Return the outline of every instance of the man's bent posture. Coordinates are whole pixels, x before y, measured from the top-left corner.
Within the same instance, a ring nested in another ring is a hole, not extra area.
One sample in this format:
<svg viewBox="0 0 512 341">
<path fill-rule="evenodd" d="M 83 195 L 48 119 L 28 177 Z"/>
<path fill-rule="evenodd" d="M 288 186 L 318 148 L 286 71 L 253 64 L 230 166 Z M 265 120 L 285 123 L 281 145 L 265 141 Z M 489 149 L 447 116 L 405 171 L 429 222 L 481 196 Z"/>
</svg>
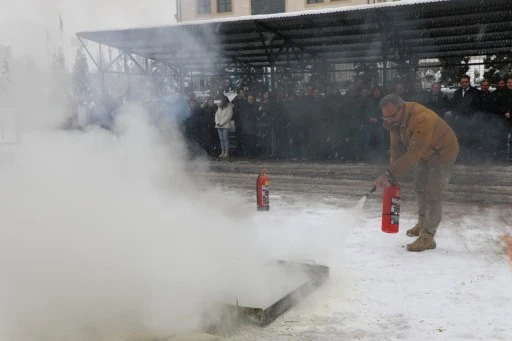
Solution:
<svg viewBox="0 0 512 341">
<path fill-rule="evenodd" d="M 390 131 L 390 165 L 387 171 L 379 177 L 376 183 L 379 188 L 387 186 L 406 171 L 415 165 L 414 189 L 417 198 L 418 210 L 418 221 L 416 225 L 407 231 L 407 236 L 418 237 L 413 243 L 407 245 L 407 251 L 419 252 L 437 247 L 434 238 L 442 217 L 442 206 L 443 194 L 450 177 L 453 165 L 459 152 L 459 145 L 456 135 L 449 125 L 437 114 L 429 109 L 415 102 L 405 102 L 399 95 L 391 94 L 382 99 L 380 105 L 383 115 L 384 127 Z"/>
</svg>

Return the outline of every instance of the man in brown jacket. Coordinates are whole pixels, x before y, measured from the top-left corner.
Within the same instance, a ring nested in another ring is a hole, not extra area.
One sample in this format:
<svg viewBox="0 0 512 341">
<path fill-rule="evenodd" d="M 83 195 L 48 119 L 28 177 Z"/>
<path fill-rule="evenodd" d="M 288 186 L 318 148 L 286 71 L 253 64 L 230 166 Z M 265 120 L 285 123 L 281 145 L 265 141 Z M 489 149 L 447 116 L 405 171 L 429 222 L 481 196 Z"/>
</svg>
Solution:
<svg viewBox="0 0 512 341">
<path fill-rule="evenodd" d="M 433 111 L 415 102 L 405 102 L 399 95 L 391 94 L 381 100 L 380 105 L 383 115 L 384 127 L 390 131 L 390 165 L 387 171 L 378 178 L 376 185 L 381 188 L 387 186 L 406 171 L 415 165 L 414 189 L 417 198 L 418 210 L 418 223 L 406 232 L 409 237 L 418 237 L 416 241 L 406 246 L 408 251 L 418 252 L 436 248 L 434 237 L 442 217 L 442 202 L 444 189 L 449 180 L 453 166 L 459 151 L 459 144 L 455 134 L 448 124 Z"/>
</svg>

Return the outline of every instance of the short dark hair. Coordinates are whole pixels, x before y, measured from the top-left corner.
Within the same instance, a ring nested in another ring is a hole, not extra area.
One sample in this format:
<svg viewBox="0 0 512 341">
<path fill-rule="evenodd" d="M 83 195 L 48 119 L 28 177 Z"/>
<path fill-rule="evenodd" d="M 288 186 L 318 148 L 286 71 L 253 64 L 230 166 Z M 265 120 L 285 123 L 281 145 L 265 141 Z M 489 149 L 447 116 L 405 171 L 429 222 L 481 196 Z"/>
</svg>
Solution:
<svg viewBox="0 0 512 341">
<path fill-rule="evenodd" d="M 460 80 L 465 79 L 467 79 L 468 81 L 472 81 L 471 80 L 470 76 L 466 75 L 462 75 L 460 79 Z"/>
</svg>

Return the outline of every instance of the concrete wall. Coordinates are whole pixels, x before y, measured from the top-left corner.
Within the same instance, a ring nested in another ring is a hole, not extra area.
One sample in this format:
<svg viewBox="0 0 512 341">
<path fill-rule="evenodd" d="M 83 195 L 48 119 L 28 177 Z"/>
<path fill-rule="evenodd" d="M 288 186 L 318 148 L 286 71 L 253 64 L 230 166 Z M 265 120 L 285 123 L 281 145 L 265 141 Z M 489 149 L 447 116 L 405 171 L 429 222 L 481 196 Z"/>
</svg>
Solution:
<svg viewBox="0 0 512 341">
<path fill-rule="evenodd" d="M 250 0 L 233 0 L 232 3 L 233 11 L 228 13 L 217 13 L 217 0 L 210 0 L 211 4 L 212 14 L 197 14 L 197 0 L 181 0 L 182 14 L 182 21 L 189 21 L 202 20 L 216 18 L 246 16 L 251 14 Z"/>
<path fill-rule="evenodd" d="M 217 0 L 210 0 L 211 2 L 212 14 L 197 14 L 197 0 L 176 0 L 181 2 L 181 21 L 191 21 L 215 18 L 231 17 L 246 16 L 251 15 L 251 0 L 232 0 L 233 11 L 229 13 L 217 13 Z M 324 3 L 314 4 L 307 4 L 307 0 L 286 0 L 286 12 L 294 12 L 315 9 L 340 7 L 345 6 L 367 4 L 368 0 L 324 0 Z M 370 0 L 370 3 L 386 2 L 387 1 Z M 390 2 L 394 0 L 386 0 Z"/>
</svg>

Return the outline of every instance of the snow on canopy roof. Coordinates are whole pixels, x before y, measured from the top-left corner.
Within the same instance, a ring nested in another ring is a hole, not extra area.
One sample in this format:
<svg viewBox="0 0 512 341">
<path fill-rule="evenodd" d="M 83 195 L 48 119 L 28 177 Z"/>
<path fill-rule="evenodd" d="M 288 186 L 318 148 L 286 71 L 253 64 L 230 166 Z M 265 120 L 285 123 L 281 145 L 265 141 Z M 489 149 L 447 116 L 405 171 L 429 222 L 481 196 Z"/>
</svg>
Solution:
<svg viewBox="0 0 512 341">
<path fill-rule="evenodd" d="M 300 11 L 281 13 L 264 14 L 228 17 L 204 19 L 200 19 L 193 21 L 189 21 L 177 23 L 173 23 L 168 25 L 134 27 L 127 27 L 123 29 L 104 30 L 107 31 L 112 31 L 136 29 L 146 29 L 167 27 L 186 26 L 202 24 L 206 24 L 225 23 L 255 20 L 274 19 L 293 17 L 297 17 L 318 14 L 327 14 L 345 12 L 351 12 L 360 10 L 380 8 L 381 7 L 391 7 L 412 5 L 450 1 L 452 0 L 398 0 L 391 2 L 348 6 L 329 8 L 312 9 Z"/>
<path fill-rule="evenodd" d="M 217 23 L 238 21 L 251 20 L 255 20 L 274 19 L 303 16 L 311 15 L 339 13 L 344 12 L 352 12 L 361 10 L 372 9 L 383 7 L 390 7 L 411 5 L 449 1 L 451 0 L 403 0 L 397 1 L 383 3 L 348 6 L 329 8 L 313 9 L 301 11 L 289 12 L 284 13 L 264 14 L 243 16 L 235 17 L 221 18 L 207 19 L 185 22 L 176 25 L 187 25 L 201 23 L 201 24 L 208 23 Z"/>
<path fill-rule="evenodd" d="M 512 48 L 512 0 L 405 0 L 397 2 L 312 10 L 300 12 L 205 20 L 162 26 L 78 33 L 77 36 L 144 57 L 193 70 L 201 68 L 224 67 L 235 63 L 251 66 L 287 66 L 322 61 L 330 63 L 394 61 L 411 58 L 433 58 L 449 56 L 464 56 L 508 53 Z"/>
</svg>

